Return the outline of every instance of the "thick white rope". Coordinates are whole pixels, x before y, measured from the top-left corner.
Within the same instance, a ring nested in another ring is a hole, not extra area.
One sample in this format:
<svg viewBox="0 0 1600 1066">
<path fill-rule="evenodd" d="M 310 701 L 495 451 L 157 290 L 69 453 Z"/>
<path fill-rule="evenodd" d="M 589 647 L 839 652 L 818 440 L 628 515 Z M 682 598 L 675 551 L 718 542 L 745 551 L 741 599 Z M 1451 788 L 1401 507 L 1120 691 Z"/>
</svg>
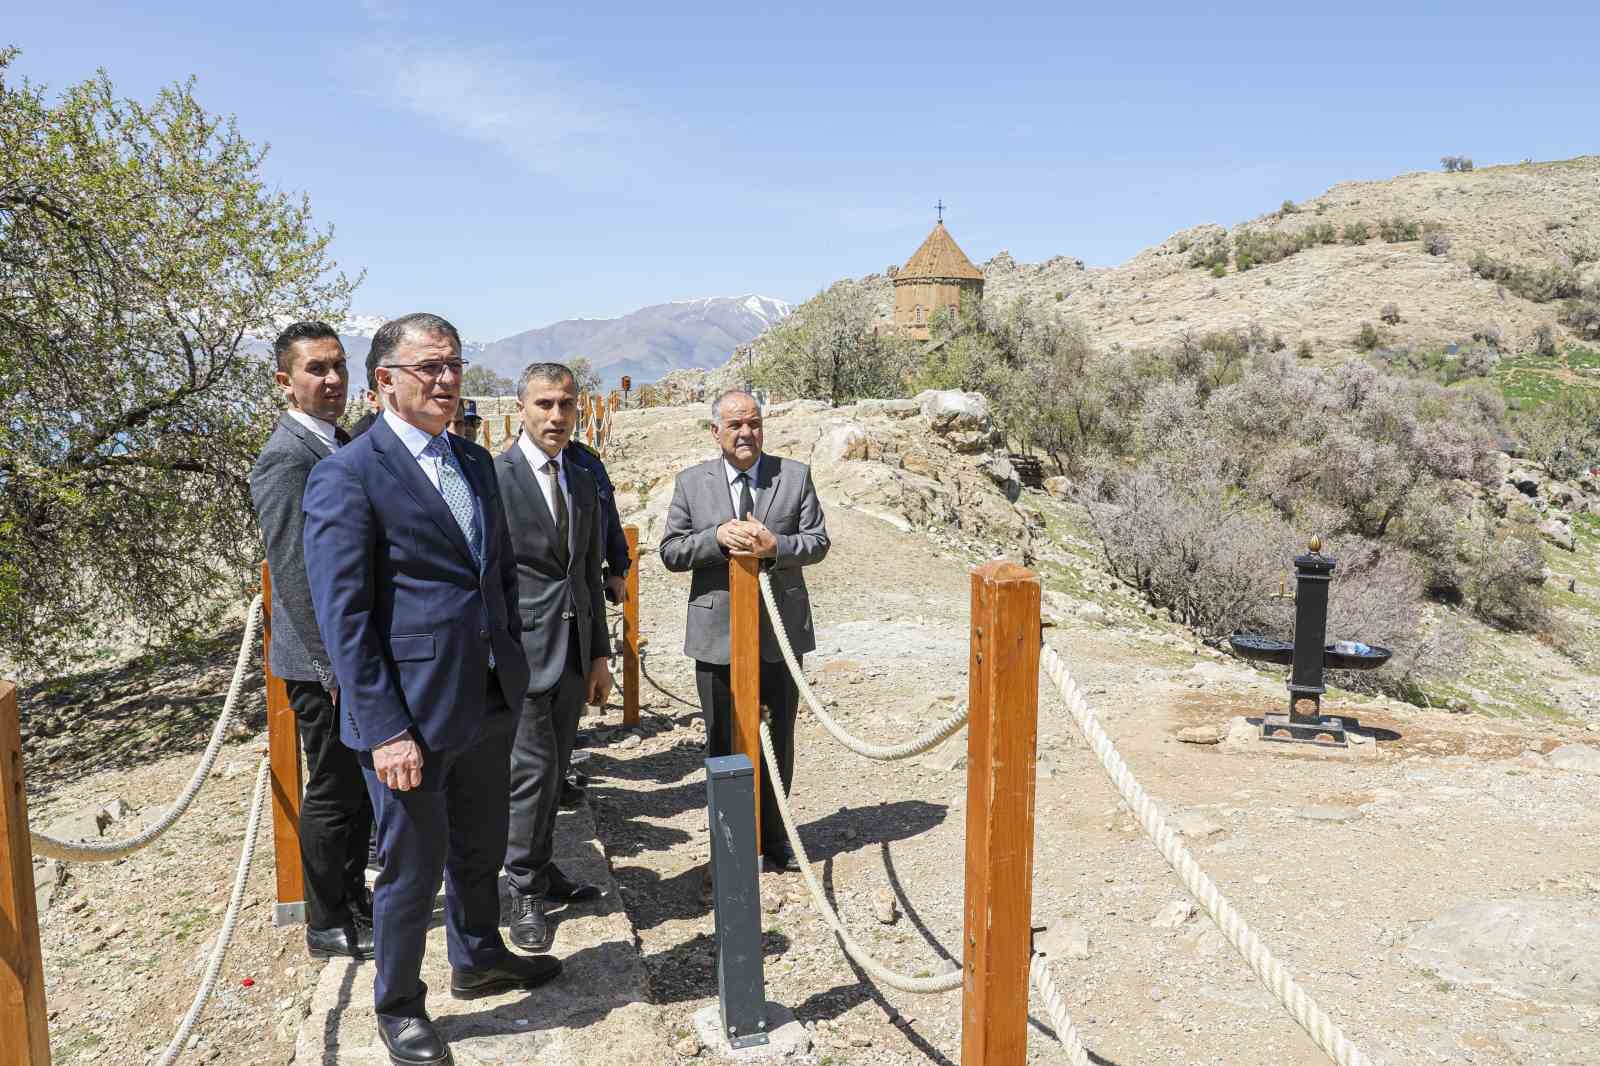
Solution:
<svg viewBox="0 0 1600 1066">
<path fill-rule="evenodd" d="M 799 861 L 800 871 L 809 890 L 814 905 L 824 921 L 835 933 L 844 951 L 876 981 L 904 992 L 921 994 L 947 992 L 962 986 L 963 974 L 959 968 L 952 972 L 930 977 L 908 977 L 888 970 L 855 941 L 842 921 L 827 901 L 796 828 L 788 802 L 783 790 L 767 722 L 761 721 L 760 734 L 765 765 L 772 783 L 780 814 L 791 848 Z"/>
<path fill-rule="evenodd" d="M 129 856 L 147 846 L 167 831 L 187 810 L 207 779 L 221 749 L 226 731 L 234 715 L 262 615 L 262 597 L 258 592 L 251 604 L 232 679 L 221 714 L 217 721 L 208 744 L 195 771 L 181 795 L 160 821 L 133 837 L 115 841 L 66 841 L 35 831 L 29 831 L 34 852 L 56 860 L 86 862 L 108 862 Z"/>
<path fill-rule="evenodd" d="M 1088 1053 L 1059 993 L 1046 957 L 1041 954 L 1034 954 L 1030 964 L 1030 980 L 1044 1005 L 1056 1037 L 1066 1050 L 1071 1066 L 1092 1066 Z"/>
<path fill-rule="evenodd" d="M 262 757 L 252 797 L 238 866 L 229 903 L 209 959 L 205 973 L 192 1002 L 177 1031 L 157 1066 L 172 1066 L 184 1049 L 190 1034 L 214 989 L 227 950 L 235 929 L 248 877 L 256 847 L 259 825 L 269 779 L 270 759 Z"/>
<path fill-rule="evenodd" d="M 925 735 L 894 745 L 877 745 L 854 737 L 828 713 L 813 693 L 794 654 L 772 591 L 769 575 L 763 570 L 759 575 L 759 584 L 784 661 L 804 701 L 826 730 L 837 740 L 852 751 L 869 759 L 888 761 L 907 759 L 930 750 L 957 732 L 969 720 L 969 708 L 964 708 L 937 724 Z"/>
<path fill-rule="evenodd" d="M 1317 1005 L 1247 925 L 1229 901 L 1194 860 L 1144 789 L 1135 779 L 1087 703 L 1065 663 L 1052 647 L 1042 648 L 1041 665 L 1124 801 L 1192 896 L 1201 903 L 1214 922 L 1260 980 L 1321 1049 L 1339 1066 L 1370 1066 L 1376 1061 L 1368 1057 L 1345 1036 L 1337 1024 Z"/>
</svg>

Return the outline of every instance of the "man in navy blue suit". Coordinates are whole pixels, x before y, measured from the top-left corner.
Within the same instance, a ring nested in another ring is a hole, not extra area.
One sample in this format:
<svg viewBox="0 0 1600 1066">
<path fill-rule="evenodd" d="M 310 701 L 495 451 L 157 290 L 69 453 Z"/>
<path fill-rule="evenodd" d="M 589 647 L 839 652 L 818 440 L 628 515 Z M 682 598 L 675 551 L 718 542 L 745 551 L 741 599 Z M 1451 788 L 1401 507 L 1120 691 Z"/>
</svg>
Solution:
<svg viewBox="0 0 1600 1066">
<path fill-rule="evenodd" d="M 374 888 L 375 1000 L 379 1033 L 395 1066 L 442 1066 L 452 1058 L 425 1011 L 426 986 L 420 978 L 426 934 L 442 879 L 449 879 L 445 908 L 452 994 L 463 999 L 542 984 L 560 973 L 559 960 L 510 953 L 500 935 L 497 877 L 508 839 L 508 752 L 528 680 L 517 609 L 518 579 L 502 503 L 489 452 L 445 431 L 456 411 L 464 364 L 458 332 L 439 316 L 413 313 L 383 325 L 371 342 L 384 409 L 369 431 L 313 468 L 304 496 L 306 565 L 317 621 L 340 685 L 340 739 L 356 751 L 377 818 L 379 871 Z"/>
</svg>

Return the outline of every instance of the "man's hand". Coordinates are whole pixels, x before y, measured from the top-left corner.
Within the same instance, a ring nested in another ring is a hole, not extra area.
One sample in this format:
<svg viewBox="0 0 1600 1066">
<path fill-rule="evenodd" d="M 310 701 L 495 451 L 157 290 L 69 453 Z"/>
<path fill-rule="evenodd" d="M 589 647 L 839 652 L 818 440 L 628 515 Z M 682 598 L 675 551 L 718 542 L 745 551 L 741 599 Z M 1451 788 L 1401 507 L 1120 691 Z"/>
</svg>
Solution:
<svg viewBox="0 0 1600 1066">
<path fill-rule="evenodd" d="M 377 746 L 372 751 L 374 770 L 380 781 L 394 791 L 406 791 L 420 786 L 423 756 L 419 746 L 407 733 Z"/>
<path fill-rule="evenodd" d="M 615 604 L 621 604 L 626 602 L 626 578 L 619 575 L 611 575 L 604 580 L 609 600 Z"/>
<path fill-rule="evenodd" d="M 750 553 L 754 551 L 754 539 L 748 523 L 737 520 L 731 520 L 716 527 L 716 541 L 729 552 Z"/>
<path fill-rule="evenodd" d="M 586 699 L 589 706 L 600 707 L 604 705 L 611 689 L 611 678 L 607 659 L 603 657 L 596 657 L 592 661 L 586 686 Z"/>
<path fill-rule="evenodd" d="M 777 550 L 776 536 L 751 514 L 747 514 L 744 524 L 750 538 L 751 546 L 748 550 L 759 558 L 772 558 L 776 556 Z"/>
</svg>

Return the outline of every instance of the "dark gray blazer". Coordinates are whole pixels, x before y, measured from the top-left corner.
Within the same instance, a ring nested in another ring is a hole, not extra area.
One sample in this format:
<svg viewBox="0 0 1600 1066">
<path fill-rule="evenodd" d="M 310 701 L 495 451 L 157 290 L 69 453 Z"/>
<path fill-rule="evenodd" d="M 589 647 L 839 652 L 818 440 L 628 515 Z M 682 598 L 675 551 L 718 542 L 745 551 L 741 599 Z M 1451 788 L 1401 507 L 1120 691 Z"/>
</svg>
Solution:
<svg viewBox="0 0 1600 1066">
<path fill-rule="evenodd" d="M 269 665 L 276 676 L 289 680 L 316 681 L 328 686 L 335 684 L 330 660 L 317 625 L 307 576 L 302 538 L 304 522 L 302 504 L 306 482 L 313 465 L 331 453 L 313 433 L 289 415 L 283 414 L 256 462 L 250 476 L 251 494 L 265 546 L 271 577 L 272 636 Z"/>
<path fill-rule="evenodd" d="M 690 467 L 678 475 L 658 550 L 665 567 L 673 572 L 692 571 L 684 654 L 703 662 L 728 665 L 730 658 L 729 567 L 727 555 L 716 541 L 715 528 L 735 517 L 722 457 Z M 755 515 L 777 538 L 777 554 L 769 566 L 774 595 L 793 650 L 798 656 L 816 648 L 808 594 L 801 567 L 822 561 L 830 547 L 822 509 L 806 464 L 765 454 L 759 460 L 753 498 Z M 769 662 L 782 659 L 764 603 L 761 612 L 761 657 Z"/>
<path fill-rule="evenodd" d="M 497 457 L 494 467 L 505 509 L 518 580 L 518 609 L 521 621 L 521 638 L 529 670 L 528 695 L 542 694 L 558 685 L 569 651 L 570 638 L 575 628 L 579 641 L 579 660 L 585 672 L 592 659 L 610 655 L 601 570 L 602 557 L 600 500 L 592 476 L 574 464 L 563 462 L 570 498 L 569 521 L 574 539 L 567 568 L 559 566 L 555 521 L 532 469 L 515 439 L 511 446 Z"/>
</svg>

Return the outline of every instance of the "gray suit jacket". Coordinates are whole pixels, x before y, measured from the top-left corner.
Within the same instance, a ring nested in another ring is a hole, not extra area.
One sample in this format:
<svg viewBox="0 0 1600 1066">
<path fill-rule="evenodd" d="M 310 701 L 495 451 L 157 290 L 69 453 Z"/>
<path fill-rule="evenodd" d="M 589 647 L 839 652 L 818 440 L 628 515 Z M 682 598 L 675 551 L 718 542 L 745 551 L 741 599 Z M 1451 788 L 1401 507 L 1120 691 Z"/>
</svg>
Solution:
<svg viewBox="0 0 1600 1066">
<path fill-rule="evenodd" d="M 602 554 L 600 499 L 592 476 L 574 464 L 563 462 L 571 500 L 569 519 L 573 541 L 567 567 L 560 566 L 555 521 L 534 474 L 515 439 L 511 446 L 497 457 L 494 466 L 504 504 L 518 578 L 518 609 L 521 621 L 521 639 L 529 670 L 528 695 L 539 695 L 557 686 L 568 657 L 571 635 L 576 632 L 579 642 L 579 661 L 586 672 L 591 659 L 610 655 L 601 572 Z"/>
<path fill-rule="evenodd" d="M 335 684 L 331 663 L 316 621 L 307 575 L 302 537 L 304 522 L 302 505 L 306 482 L 313 466 L 330 453 L 317 437 L 289 415 L 283 414 L 254 466 L 250 478 L 252 498 L 265 545 L 271 578 L 272 633 L 270 666 L 274 675 L 288 680 L 317 681 L 329 686 Z"/>
<path fill-rule="evenodd" d="M 658 551 L 667 570 L 692 572 L 684 653 L 706 663 L 730 663 L 729 562 L 715 535 L 716 527 L 735 517 L 721 456 L 679 473 Z M 822 561 L 830 546 L 822 509 L 806 464 L 765 454 L 759 460 L 753 497 L 756 517 L 776 535 L 778 555 L 768 563 L 775 598 L 793 650 L 799 656 L 816 648 L 808 594 L 801 567 Z M 764 603 L 761 609 L 761 657 L 769 662 L 782 659 Z"/>
</svg>

